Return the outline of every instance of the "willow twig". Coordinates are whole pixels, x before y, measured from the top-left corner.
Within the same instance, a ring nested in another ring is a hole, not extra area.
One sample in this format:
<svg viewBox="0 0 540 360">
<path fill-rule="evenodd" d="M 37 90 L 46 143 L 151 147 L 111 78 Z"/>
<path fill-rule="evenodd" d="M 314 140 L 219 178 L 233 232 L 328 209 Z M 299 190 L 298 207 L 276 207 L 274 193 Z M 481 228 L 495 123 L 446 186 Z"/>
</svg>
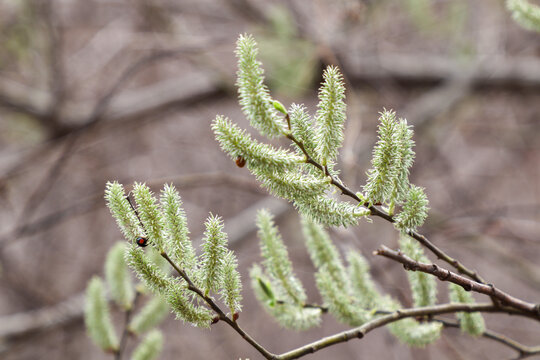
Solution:
<svg viewBox="0 0 540 360">
<path fill-rule="evenodd" d="M 126 345 L 129 332 L 128 326 L 131 318 L 131 316 L 136 305 L 136 303 L 140 293 L 138 292 L 137 292 L 134 298 L 132 305 L 129 309 L 127 309 L 125 313 L 124 326 L 118 349 L 115 353 L 115 360 L 120 360 L 122 357 L 122 355 Z"/>
<path fill-rule="evenodd" d="M 375 329 L 396 321 L 409 317 L 416 317 L 431 316 L 448 313 L 463 312 L 486 312 L 505 313 L 524 316 L 528 316 L 524 312 L 511 307 L 498 306 L 491 303 L 482 303 L 474 304 L 454 303 L 438 305 L 433 306 L 398 310 L 372 320 L 358 327 L 329 336 L 285 353 L 277 355 L 270 352 L 257 342 L 239 326 L 237 322 L 226 315 L 211 297 L 205 295 L 191 280 L 183 270 L 179 268 L 165 252 L 160 253 L 186 282 L 189 290 L 195 292 L 218 315 L 219 319 L 225 322 L 230 326 L 248 342 L 252 346 L 267 359 L 280 360 L 287 360 L 296 359 L 315 352 L 330 346 L 357 338 L 363 338 L 366 334 Z M 535 348 L 528 349 L 524 348 L 526 350 L 536 351 Z"/>
<path fill-rule="evenodd" d="M 275 359 L 276 357 L 257 342 L 239 326 L 237 322 L 226 315 L 211 297 L 204 294 L 191 280 L 184 271 L 177 266 L 164 250 L 161 254 L 186 282 L 189 290 L 195 293 L 208 304 L 209 307 L 218 315 L 219 319 L 225 322 L 230 326 L 245 340 L 267 359 Z"/>
<path fill-rule="evenodd" d="M 326 337 L 288 352 L 276 356 L 275 359 L 284 360 L 296 359 L 334 345 L 354 339 L 361 339 L 368 333 L 378 328 L 405 318 L 430 316 L 447 313 L 464 312 L 496 312 L 517 313 L 512 309 L 503 309 L 496 306 L 491 303 L 467 304 L 461 303 L 451 303 L 424 307 L 398 310 L 384 316 L 379 317 L 363 324 L 361 326 Z"/>
<path fill-rule="evenodd" d="M 506 305 L 530 314 L 530 317 L 540 320 L 540 304 L 535 304 L 524 301 L 513 296 L 497 288 L 491 284 L 485 284 L 472 280 L 443 268 L 435 264 L 430 264 L 418 262 L 407 256 L 400 251 L 395 251 L 383 245 L 373 254 L 389 258 L 402 264 L 406 270 L 415 271 L 419 271 L 431 274 L 437 277 L 442 281 L 449 281 L 462 287 L 467 291 L 472 291 L 487 295 L 498 300 L 501 305 Z"/>
<path fill-rule="evenodd" d="M 533 347 L 524 345 L 506 336 L 490 330 L 485 330 L 480 336 L 493 340 L 502 344 L 518 352 L 519 354 L 517 359 L 521 359 L 539 354 L 540 354 L 540 346 L 535 346 Z M 444 327 L 451 328 L 459 328 L 460 326 L 459 322 L 436 318 L 432 320 L 442 323 Z"/>
<path fill-rule="evenodd" d="M 395 221 L 393 217 L 386 212 L 372 205 L 371 206 L 362 199 L 356 195 L 357 194 L 343 184 L 341 180 L 335 176 L 328 173 L 322 165 L 312 158 L 305 148 L 302 142 L 295 138 L 292 134 L 289 133 L 285 136 L 295 143 L 303 153 L 306 158 L 305 162 L 314 166 L 330 178 L 331 184 L 340 189 L 341 193 L 353 199 L 363 206 L 367 207 L 370 211 L 371 215 L 379 217 L 389 222 L 394 223 Z M 463 274 L 464 274 L 478 282 L 485 283 L 485 280 L 475 271 L 468 268 L 457 260 L 447 254 L 430 241 L 423 235 L 412 230 L 410 230 L 406 233 L 428 249 L 440 259 L 446 262 Z"/>
</svg>

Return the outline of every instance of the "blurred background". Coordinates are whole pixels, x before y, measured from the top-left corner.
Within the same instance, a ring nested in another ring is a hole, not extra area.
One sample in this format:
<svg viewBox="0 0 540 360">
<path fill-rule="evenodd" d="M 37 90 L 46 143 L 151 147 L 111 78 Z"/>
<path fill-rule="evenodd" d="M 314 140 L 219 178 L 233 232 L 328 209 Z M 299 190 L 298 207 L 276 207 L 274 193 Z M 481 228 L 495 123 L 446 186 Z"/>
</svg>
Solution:
<svg viewBox="0 0 540 360">
<path fill-rule="evenodd" d="M 83 292 L 91 275 L 102 275 L 105 253 L 121 236 L 103 201 L 105 181 L 117 180 L 129 187 L 134 181 L 145 182 L 157 192 L 165 182 L 175 184 L 183 197 L 191 232 L 197 247 L 208 212 L 222 215 L 244 279 L 244 308 L 239 322 L 251 335 L 271 351 L 278 354 L 347 328 L 326 315 L 320 328 L 300 333 L 282 329 L 257 304 L 249 285 L 247 269 L 260 258 L 253 220 L 255 208 L 268 207 L 276 216 L 299 277 L 303 279 L 313 302 L 320 302 L 313 283 L 313 268 L 305 250 L 296 212 L 286 202 L 269 198 L 246 169 L 240 169 L 219 150 L 209 127 L 216 114 L 224 114 L 245 128 L 249 127 L 236 101 L 234 46 L 239 34 L 247 32 L 255 35 L 273 97 L 285 104 L 305 103 L 314 115 L 322 69 L 330 63 L 341 67 L 347 84 L 348 122 L 340 167 L 343 179 L 350 188 L 362 190 L 375 140 L 378 112 L 391 108 L 414 125 L 417 157 L 411 175 L 413 183 L 425 187 L 430 201 L 431 213 L 421 232 L 450 254 L 481 273 L 484 278 L 516 296 L 532 302 L 540 301 L 540 34 L 522 29 L 512 20 L 502 0 L 311 1 L 213 0 L 2 0 L 0 8 L 0 359 L 112 359 L 87 338 L 82 320 Z M 362 340 L 354 340 L 306 357 L 310 359 L 353 359 L 376 355 L 380 359 L 500 359 L 516 355 L 511 349 L 485 339 L 473 339 L 449 328 L 435 344 L 421 350 L 404 347 L 384 329 L 378 329 Z M 186 326 L 171 317 L 162 324 L 166 339 L 161 359 L 259 359 L 258 354 L 227 326 L 218 323 L 209 331 Z M 370 254 L 382 243 L 395 248 L 397 234 L 389 224 L 377 219 L 349 229 L 331 229 L 332 236 L 339 249 L 359 248 L 368 258 L 379 287 L 408 306 L 412 305 L 403 267 Z M 539 345 L 540 324 L 524 319 L 500 315 L 486 317 L 488 328 L 507 335 L 527 345 Z M 119 332 L 123 326 L 123 314 L 113 307 L 113 318 Z M 447 302 L 446 286 L 440 286 L 439 301 Z M 130 338 L 127 349 L 132 349 L 140 339 Z"/>
</svg>

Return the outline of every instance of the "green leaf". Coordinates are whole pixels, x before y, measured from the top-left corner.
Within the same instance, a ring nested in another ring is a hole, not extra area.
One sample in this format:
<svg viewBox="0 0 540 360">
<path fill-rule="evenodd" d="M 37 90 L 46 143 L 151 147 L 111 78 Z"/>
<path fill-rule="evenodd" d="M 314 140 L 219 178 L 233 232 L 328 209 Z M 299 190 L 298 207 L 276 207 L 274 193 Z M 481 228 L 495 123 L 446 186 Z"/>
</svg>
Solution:
<svg viewBox="0 0 540 360">
<path fill-rule="evenodd" d="M 274 108 L 280 112 L 285 115 L 287 115 L 287 112 L 283 104 L 276 100 L 272 100 L 274 101 L 272 103 Z"/>
</svg>

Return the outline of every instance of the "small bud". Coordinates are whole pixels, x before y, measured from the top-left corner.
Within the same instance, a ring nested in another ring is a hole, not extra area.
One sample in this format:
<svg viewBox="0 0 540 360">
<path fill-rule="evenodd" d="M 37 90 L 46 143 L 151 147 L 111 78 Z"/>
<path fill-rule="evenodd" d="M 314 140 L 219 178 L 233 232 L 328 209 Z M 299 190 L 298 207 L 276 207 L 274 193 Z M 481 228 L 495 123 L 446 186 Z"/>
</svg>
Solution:
<svg viewBox="0 0 540 360">
<path fill-rule="evenodd" d="M 237 321 L 239 317 L 239 313 L 238 312 L 234 312 L 232 317 L 233 321 Z"/>
<path fill-rule="evenodd" d="M 220 320 L 219 315 L 218 317 L 217 315 L 213 317 L 211 323 L 211 324 L 215 324 Z"/>
<path fill-rule="evenodd" d="M 241 168 L 245 166 L 246 162 L 246 159 L 241 156 L 238 156 L 235 160 L 236 165 Z"/>
<path fill-rule="evenodd" d="M 273 100 L 273 105 L 275 109 L 284 114 L 287 115 L 287 112 L 284 106 L 279 101 L 275 100 Z"/>
</svg>

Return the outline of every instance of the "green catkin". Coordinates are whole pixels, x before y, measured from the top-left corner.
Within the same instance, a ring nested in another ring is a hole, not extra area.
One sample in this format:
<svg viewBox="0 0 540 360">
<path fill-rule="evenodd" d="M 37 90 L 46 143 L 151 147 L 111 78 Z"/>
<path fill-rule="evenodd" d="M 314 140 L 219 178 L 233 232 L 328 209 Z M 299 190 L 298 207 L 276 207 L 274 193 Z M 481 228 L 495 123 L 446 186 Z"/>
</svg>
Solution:
<svg viewBox="0 0 540 360">
<path fill-rule="evenodd" d="M 260 131 L 263 136 L 276 137 L 283 135 L 285 128 L 283 121 L 277 114 L 267 88 L 264 84 L 264 71 L 260 63 L 256 58 L 258 51 L 257 44 L 251 35 L 241 35 L 237 41 L 236 54 L 238 61 L 237 83 L 240 100 L 240 104 L 244 113 L 249 120 L 252 126 Z"/>
<path fill-rule="evenodd" d="M 118 348 L 118 339 L 111 321 L 109 307 L 105 295 L 103 283 L 99 277 L 95 276 L 89 281 L 86 292 L 86 296 L 85 311 L 84 310 L 86 328 L 90 336 L 97 345 L 102 349 L 106 351 L 116 351 Z"/>
<path fill-rule="evenodd" d="M 180 283 L 165 273 L 153 262 L 152 262 L 141 248 L 135 245 L 130 245 L 126 253 L 126 261 L 130 267 L 134 270 L 137 277 L 153 292 L 159 294 L 163 294 L 167 292 L 169 288 L 176 287 L 180 288 Z"/>
<path fill-rule="evenodd" d="M 105 197 L 107 205 L 112 215 L 115 219 L 122 233 L 129 242 L 133 242 L 136 238 L 144 233 L 140 227 L 140 225 L 136 216 L 130 206 L 125 194 L 124 187 L 116 181 L 114 182 L 107 182 L 105 193 Z"/>
<path fill-rule="evenodd" d="M 138 213 L 144 227 L 149 243 L 153 245 L 160 252 L 164 250 L 164 246 L 163 242 L 164 236 L 164 224 L 163 217 L 157 203 L 157 201 L 154 195 L 146 185 L 141 183 L 135 183 L 133 189 L 133 194 L 138 207 Z"/>
<path fill-rule="evenodd" d="M 171 289 L 166 295 L 166 299 L 172 310 L 175 314 L 177 319 L 180 319 L 193 325 L 194 326 L 202 328 L 209 328 L 213 313 L 208 309 L 206 307 L 195 305 L 193 299 L 194 296 L 186 291 L 175 289 Z"/>
<path fill-rule="evenodd" d="M 349 265 L 347 269 L 351 282 L 351 288 L 355 297 L 363 309 L 374 309 L 381 305 L 382 296 L 377 289 L 375 284 L 371 276 L 368 262 L 358 251 L 350 251 L 347 255 L 347 261 Z"/>
<path fill-rule="evenodd" d="M 289 111 L 292 135 L 303 144 L 305 150 L 306 150 L 310 157 L 317 159 L 321 157 L 317 152 L 317 142 L 316 135 L 318 132 L 304 105 L 292 104 Z M 304 155 L 300 148 L 293 142 L 298 154 L 304 156 Z"/>
<path fill-rule="evenodd" d="M 133 353 L 132 360 L 150 360 L 157 359 L 162 349 L 163 345 L 163 334 L 158 330 L 152 330 L 147 334 L 135 349 Z"/>
<path fill-rule="evenodd" d="M 229 309 L 232 315 L 241 311 L 241 307 L 242 295 L 241 296 L 242 285 L 239 273 L 237 269 L 237 262 L 236 257 L 232 251 L 227 251 L 224 260 L 223 281 L 223 285 L 220 291 L 222 299 Z"/>
<path fill-rule="evenodd" d="M 160 296 L 153 296 L 135 316 L 133 317 L 128 326 L 129 331 L 135 334 L 141 334 L 151 329 L 156 326 L 166 317 L 169 312 L 169 307 L 166 301 Z"/>
<path fill-rule="evenodd" d="M 540 6 L 533 4 L 526 0 L 507 0 L 506 5 L 507 9 L 511 12 L 514 20 L 523 27 L 529 30 L 540 32 Z"/>
<path fill-rule="evenodd" d="M 282 300 L 286 300 L 298 304 L 303 304 L 306 299 L 305 291 L 300 281 L 295 275 L 289 258 L 287 249 L 274 223 L 272 215 L 266 210 L 260 210 L 257 215 L 256 223 L 258 228 L 258 236 L 260 240 L 262 256 L 265 259 L 263 263 L 267 273 L 275 280 L 274 282 L 279 285 L 280 290 L 280 295 L 284 297 Z"/>
<path fill-rule="evenodd" d="M 161 193 L 160 203 L 163 210 L 167 248 L 169 256 L 171 256 L 179 267 L 189 272 L 196 268 L 196 257 L 195 250 L 189 238 L 189 232 L 186 215 L 182 207 L 182 202 L 180 196 L 174 186 L 166 184 Z"/>
<path fill-rule="evenodd" d="M 233 160 L 240 156 L 245 159 L 249 168 L 255 168 L 266 169 L 270 173 L 276 169 L 289 169 L 304 161 L 303 157 L 283 149 L 277 149 L 269 145 L 257 142 L 248 135 L 245 130 L 241 130 L 238 126 L 232 123 L 228 118 L 221 116 L 217 116 L 212 124 L 212 128 L 222 150 L 228 154 Z"/>
<path fill-rule="evenodd" d="M 455 314 L 459 321 L 461 330 L 473 336 L 479 336 L 483 334 L 485 330 L 485 323 L 482 315 L 478 312 L 467 313 L 465 312 L 459 312 Z M 455 303 L 461 303 L 474 304 L 475 301 L 471 293 L 464 290 L 461 286 L 451 283 L 449 285 L 449 290 L 450 300 Z"/>
<path fill-rule="evenodd" d="M 249 170 L 273 195 L 290 200 L 303 216 L 302 225 L 308 251 L 317 270 L 315 280 L 325 306 L 338 320 L 351 326 L 357 326 L 377 316 L 376 309 L 395 310 L 399 307 L 391 298 L 380 294 L 369 274 L 369 264 L 359 253 L 351 252 L 347 255 L 348 268 L 323 227 L 356 225 L 359 218 L 370 215 L 366 205 L 380 204 L 393 218 L 403 237 L 402 250 L 417 261 L 424 261 L 423 253 L 404 236 L 423 223 L 427 215 L 428 203 L 423 189 L 409 183 L 409 171 L 414 159 L 412 129 L 404 119 L 397 119 L 395 112 L 383 110 L 379 119 L 378 140 L 373 152 L 372 166 L 361 199 L 366 204 L 353 204 L 339 200 L 330 193 L 332 176 L 339 181 L 336 162 L 343 139 L 343 132 L 346 115 L 345 92 L 342 76 L 337 68 L 330 66 L 324 72 L 317 113 L 312 118 L 303 105 L 292 104 L 287 111 L 281 103 L 272 99 L 264 82 L 264 73 L 257 56 L 257 45 L 251 35 L 241 35 L 237 42 L 238 72 L 237 83 L 242 109 L 253 127 L 269 138 L 281 136 L 294 140 L 290 149 L 279 148 L 256 140 L 224 116 L 217 116 L 212 123 L 212 129 L 222 150 Z M 189 289 L 184 278 L 170 276 L 160 255 L 168 254 L 206 298 L 218 294 L 233 316 L 241 310 L 241 283 L 235 255 L 228 248 L 221 218 L 212 215 L 206 220 L 202 254 L 198 258 L 189 237 L 189 232 L 180 196 L 172 185 L 166 185 L 161 192 L 159 203 L 146 185 L 135 183 L 133 195 L 142 226 L 125 197 L 124 187 L 116 182 L 108 182 L 105 196 L 108 205 L 122 232 L 130 244 L 125 253 L 125 262 L 133 269 L 140 280 L 157 295 L 129 324 L 130 331 L 140 334 L 154 327 L 169 309 L 180 319 L 197 327 L 210 327 L 214 314 L 198 295 Z M 307 305 L 307 296 L 299 279 L 295 276 L 286 248 L 269 212 L 261 211 L 257 218 L 264 268 L 254 265 L 250 272 L 251 283 L 256 296 L 266 310 L 285 328 L 303 330 L 320 324 L 322 308 Z M 442 323 L 422 322 L 408 318 L 389 324 L 390 331 L 402 341 L 413 346 L 423 346 L 439 338 Z M 107 314 L 89 326 L 101 326 L 101 346 L 114 350 L 117 343 L 112 326 L 107 325 L 108 314 L 102 288 L 94 281 L 87 294 L 94 299 L 94 313 Z M 408 272 L 415 306 L 429 306 L 436 302 L 436 285 L 427 274 Z M 133 356 L 138 360 L 151 359 L 158 354 L 163 339 L 160 334 L 151 332 Z M 108 271 L 111 284 L 123 276 L 111 263 L 122 264 L 116 249 Z M 113 298 L 126 306 L 133 295 L 121 287 L 112 291 Z M 133 243 L 138 236 L 145 236 L 153 246 L 143 249 Z M 460 321 L 467 331 L 478 334 L 480 328 L 473 329 L 469 318 L 461 317 Z M 458 290 L 450 290 L 457 301 L 468 301 Z"/>
<path fill-rule="evenodd" d="M 135 293 L 132 282 L 124 256 L 126 249 L 126 242 L 118 242 L 108 252 L 105 262 L 105 276 L 111 296 L 116 303 L 125 310 L 129 310 L 132 306 Z"/>
<path fill-rule="evenodd" d="M 410 346 L 419 347 L 424 347 L 436 341 L 440 336 L 443 325 L 437 322 L 422 323 L 410 318 L 406 318 L 392 323 L 388 325 L 389 331 L 402 342 Z"/>
<path fill-rule="evenodd" d="M 203 245 L 203 253 L 200 260 L 201 268 L 201 284 L 206 296 L 211 291 L 217 291 L 221 288 L 223 283 L 224 267 L 223 260 L 227 252 L 227 236 L 223 231 L 223 222 L 221 218 L 216 216 L 210 215 L 205 223 L 206 230 L 204 234 Z"/>
<path fill-rule="evenodd" d="M 408 271 L 407 273 L 415 307 L 420 307 L 434 305 L 437 299 L 437 282 L 435 278 L 427 273 L 416 271 Z M 402 234 L 399 241 L 401 251 L 406 255 L 416 261 L 424 263 L 430 263 L 429 259 L 424 255 L 424 251 L 420 244 L 406 235 Z"/>
<path fill-rule="evenodd" d="M 298 331 L 308 329 L 320 325 L 322 311 L 318 308 L 311 308 L 292 302 L 283 301 L 283 299 L 277 299 L 274 290 L 276 286 L 268 275 L 267 276 L 258 265 L 254 265 L 250 271 L 251 285 L 258 301 L 262 304 L 264 309 L 282 326 L 285 328 Z"/>
<path fill-rule="evenodd" d="M 411 185 L 404 204 L 400 213 L 395 216 L 395 226 L 403 232 L 411 231 L 422 225 L 427 217 L 427 213 L 429 209 L 428 204 L 428 200 L 423 188 L 413 185 Z"/>
<path fill-rule="evenodd" d="M 320 161 L 322 166 L 326 166 L 332 163 L 336 160 L 339 153 L 339 149 L 342 145 L 344 137 L 343 133 L 346 116 L 345 93 L 342 76 L 337 67 L 333 66 L 329 66 L 324 72 L 323 76 L 324 81 L 319 91 L 319 99 L 318 110 L 316 116 L 316 122 L 318 126 L 318 132 L 316 138 L 316 153 L 320 155 Z"/>
</svg>

